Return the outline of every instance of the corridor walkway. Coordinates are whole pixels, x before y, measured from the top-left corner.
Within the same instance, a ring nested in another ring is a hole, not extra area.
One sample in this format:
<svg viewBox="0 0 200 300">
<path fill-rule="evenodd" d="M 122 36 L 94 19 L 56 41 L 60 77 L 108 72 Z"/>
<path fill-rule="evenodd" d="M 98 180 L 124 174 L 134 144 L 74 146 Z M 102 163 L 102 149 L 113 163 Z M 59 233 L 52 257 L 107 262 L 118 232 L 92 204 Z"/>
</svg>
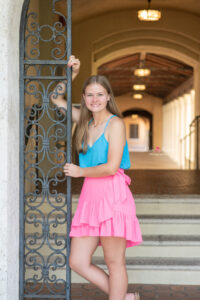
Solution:
<svg viewBox="0 0 200 300">
<path fill-rule="evenodd" d="M 154 152 L 150 151 L 148 152 L 129 152 L 131 161 L 131 169 L 152 169 L 150 170 L 159 169 L 163 169 L 161 170 L 170 169 L 179 169 L 179 167 L 169 156 L 162 152 Z"/>
<path fill-rule="evenodd" d="M 127 175 L 131 177 L 131 183 L 130 188 L 134 195 L 136 194 L 153 195 L 200 195 L 200 171 L 192 170 L 184 170 L 179 168 L 177 164 L 164 153 L 146 152 L 130 152 L 131 168 L 126 171 Z M 83 178 L 72 178 L 72 194 L 79 194 L 81 189 Z M 61 188 L 63 191 L 63 184 Z"/>
</svg>

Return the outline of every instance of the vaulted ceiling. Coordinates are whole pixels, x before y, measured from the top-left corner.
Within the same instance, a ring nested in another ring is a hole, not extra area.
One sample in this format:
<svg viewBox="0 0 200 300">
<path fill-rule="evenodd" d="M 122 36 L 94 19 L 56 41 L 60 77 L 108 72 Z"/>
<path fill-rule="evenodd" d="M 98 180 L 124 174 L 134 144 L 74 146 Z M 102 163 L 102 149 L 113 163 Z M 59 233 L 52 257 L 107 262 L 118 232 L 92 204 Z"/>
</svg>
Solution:
<svg viewBox="0 0 200 300">
<path fill-rule="evenodd" d="M 141 80 L 140 81 L 146 84 L 146 93 L 163 98 L 164 102 L 169 101 L 169 95 L 179 86 L 185 82 L 187 82 L 189 78 L 192 78 L 193 72 L 193 68 L 185 64 L 185 63 L 163 55 L 156 55 L 152 53 L 145 53 L 145 66 L 151 69 L 151 75 Z M 117 96 L 128 93 L 133 92 L 132 85 L 140 82 L 139 81 L 138 77 L 134 76 L 133 72 L 143 58 L 141 53 L 137 53 L 129 56 L 119 58 L 104 64 L 98 68 L 98 73 L 108 77 L 112 85 L 115 95 Z M 108 13 L 114 11 L 134 9 L 141 9 L 147 7 L 147 0 L 72 0 L 72 18 L 73 22 L 80 22 L 85 19 Z M 165 9 L 185 11 L 200 16 L 200 0 L 151 0 L 151 7 L 159 9 L 164 12 Z"/>
<path fill-rule="evenodd" d="M 98 15 L 106 13 L 111 11 L 131 9 L 146 8 L 147 6 L 147 0 L 72 0 L 72 21 L 77 22 L 90 17 L 94 17 Z M 152 8 L 167 9 L 180 10 L 189 12 L 200 16 L 200 0 L 152 0 L 151 6 Z"/>
<path fill-rule="evenodd" d="M 192 76 L 193 72 L 193 68 L 187 65 L 180 61 L 171 58 L 166 56 L 151 54 L 153 53 L 147 53 L 144 60 L 145 67 L 149 68 L 152 71 L 150 76 L 140 78 L 134 75 L 134 71 L 139 65 L 141 57 L 140 53 L 127 56 L 116 59 L 104 64 L 98 68 L 98 74 L 106 76 L 109 80 L 112 86 L 115 96 L 119 96 L 128 93 L 133 92 L 133 84 L 142 83 L 146 85 L 145 93 L 155 96 L 160 97 L 165 99 L 173 90 L 188 80 Z"/>
</svg>

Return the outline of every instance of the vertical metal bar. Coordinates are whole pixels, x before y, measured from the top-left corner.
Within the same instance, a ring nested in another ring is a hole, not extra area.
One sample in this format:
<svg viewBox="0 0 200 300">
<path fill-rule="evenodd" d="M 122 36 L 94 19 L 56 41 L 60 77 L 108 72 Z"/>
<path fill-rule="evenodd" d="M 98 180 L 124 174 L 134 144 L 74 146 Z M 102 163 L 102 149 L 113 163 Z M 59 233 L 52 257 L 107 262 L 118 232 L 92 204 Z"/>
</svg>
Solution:
<svg viewBox="0 0 200 300">
<path fill-rule="evenodd" d="M 20 104 L 19 116 L 20 124 L 20 146 L 19 144 L 20 149 L 19 158 L 20 162 L 19 177 L 19 188 L 20 186 L 19 193 L 19 300 L 24 300 L 24 55 L 25 51 L 24 46 L 24 39 L 25 29 L 27 17 L 27 13 L 29 5 L 30 0 L 25 0 L 22 9 L 21 19 L 20 26 L 20 42 L 19 46 L 20 50 L 20 58 L 19 62 L 20 72 L 19 92 L 20 92 L 19 96 Z"/>
<path fill-rule="evenodd" d="M 69 236 L 71 224 L 71 177 L 67 177 L 67 231 L 67 253 L 66 258 L 67 256 L 66 275 L 66 299 L 69 300 L 71 299 L 71 271 L 69 265 L 70 244 L 70 240 Z M 71 164 L 71 133 L 72 113 L 71 92 L 71 86 L 72 80 L 71 75 L 71 68 L 67 68 L 67 162 Z M 71 54 L 72 45 L 71 28 L 71 0 L 67 0 L 67 62 Z"/>
</svg>

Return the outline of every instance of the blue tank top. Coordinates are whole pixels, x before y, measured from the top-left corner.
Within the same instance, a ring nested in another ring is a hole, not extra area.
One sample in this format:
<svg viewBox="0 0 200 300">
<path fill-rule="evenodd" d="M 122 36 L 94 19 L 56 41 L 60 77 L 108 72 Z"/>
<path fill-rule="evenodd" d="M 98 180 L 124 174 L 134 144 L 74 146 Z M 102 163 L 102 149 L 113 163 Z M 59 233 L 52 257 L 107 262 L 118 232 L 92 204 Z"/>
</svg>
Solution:
<svg viewBox="0 0 200 300">
<path fill-rule="evenodd" d="M 106 140 L 105 135 L 105 131 L 109 123 L 110 119 L 114 117 L 116 115 L 112 115 L 108 120 L 105 126 L 104 131 L 100 137 L 96 140 L 92 146 L 88 146 L 87 152 L 85 154 L 81 152 L 79 154 L 79 163 L 80 167 L 84 168 L 87 167 L 93 167 L 98 165 L 107 163 L 108 157 L 109 142 Z M 130 168 L 130 160 L 127 141 L 126 142 L 123 152 L 122 159 L 120 164 L 120 168 L 122 169 L 126 169 Z"/>
</svg>

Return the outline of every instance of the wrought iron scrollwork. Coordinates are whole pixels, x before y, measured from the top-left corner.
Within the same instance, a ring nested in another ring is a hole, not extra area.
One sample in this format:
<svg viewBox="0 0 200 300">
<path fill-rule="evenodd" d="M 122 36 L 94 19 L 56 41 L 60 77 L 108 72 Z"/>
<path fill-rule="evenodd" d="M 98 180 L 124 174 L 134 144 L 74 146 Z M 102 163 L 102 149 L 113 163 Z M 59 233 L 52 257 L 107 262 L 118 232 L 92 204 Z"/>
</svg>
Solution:
<svg viewBox="0 0 200 300">
<path fill-rule="evenodd" d="M 33 0 L 25 0 L 22 14 L 21 31 L 21 66 L 21 106 L 23 115 L 21 119 L 21 165 L 23 178 L 21 182 L 21 240 L 20 251 L 21 255 L 20 292 L 20 299 L 70 299 L 70 278 L 65 274 L 70 274 L 67 263 L 69 255 L 69 238 L 66 233 L 69 232 L 71 207 L 67 203 L 67 192 L 69 200 L 71 191 L 66 189 L 66 178 L 63 174 L 63 166 L 67 160 L 66 151 L 66 146 L 70 147 L 70 129 L 68 117 L 68 112 L 59 110 L 50 100 L 53 90 L 55 95 L 60 95 L 59 81 L 66 79 L 66 63 L 69 52 L 67 48 L 67 42 L 70 38 L 68 29 L 69 23 L 65 14 L 68 10 L 68 18 L 71 11 L 71 2 L 64 0 L 46 0 L 49 24 L 44 24 L 45 12 L 40 12 L 42 0 L 34 7 L 37 11 L 32 11 Z"/>
</svg>

